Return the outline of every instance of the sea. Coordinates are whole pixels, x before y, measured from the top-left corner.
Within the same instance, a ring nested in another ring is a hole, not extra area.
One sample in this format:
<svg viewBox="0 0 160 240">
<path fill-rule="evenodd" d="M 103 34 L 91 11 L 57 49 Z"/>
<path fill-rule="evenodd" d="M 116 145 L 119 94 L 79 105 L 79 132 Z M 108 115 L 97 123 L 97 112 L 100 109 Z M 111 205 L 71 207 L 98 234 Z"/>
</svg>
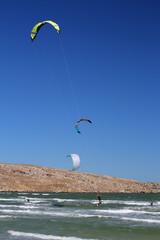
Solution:
<svg viewBox="0 0 160 240">
<path fill-rule="evenodd" d="M 142 193 L 138 194 L 100 193 L 102 197 L 102 204 L 98 206 L 97 193 L 33 193 L 11 192 L 0 192 L 0 240 L 37 240 L 41 239 L 48 240 L 89 240 L 93 239 L 118 240 L 160 240 L 160 194 L 146 194 Z"/>
</svg>

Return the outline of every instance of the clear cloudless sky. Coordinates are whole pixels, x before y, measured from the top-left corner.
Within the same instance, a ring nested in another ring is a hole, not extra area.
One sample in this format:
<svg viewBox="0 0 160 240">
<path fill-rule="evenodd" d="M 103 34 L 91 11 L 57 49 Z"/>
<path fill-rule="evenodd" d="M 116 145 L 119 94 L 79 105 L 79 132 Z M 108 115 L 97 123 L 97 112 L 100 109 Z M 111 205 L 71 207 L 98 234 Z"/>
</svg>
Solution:
<svg viewBox="0 0 160 240">
<path fill-rule="evenodd" d="M 160 182 L 160 2 L 156 0 L 76 0 L 0 0 L 0 19 L 1 23 L 0 52 L 0 161 L 7 163 L 19 163 L 30 164 L 69 170 L 72 169 L 72 159 L 65 156 L 72 153 L 78 153 L 81 159 L 81 165 L 78 171 L 130 179 L 147 182 Z M 52 20 L 59 24 L 61 31 L 60 36 L 51 25 L 47 24 L 41 28 L 34 42 L 31 42 L 30 34 L 34 25 L 45 20 Z M 82 133 L 78 134 L 75 129 L 75 123 L 81 118 L 89 118 L 94 123 L 81 122 L 78 127 Z"/>
</svg>

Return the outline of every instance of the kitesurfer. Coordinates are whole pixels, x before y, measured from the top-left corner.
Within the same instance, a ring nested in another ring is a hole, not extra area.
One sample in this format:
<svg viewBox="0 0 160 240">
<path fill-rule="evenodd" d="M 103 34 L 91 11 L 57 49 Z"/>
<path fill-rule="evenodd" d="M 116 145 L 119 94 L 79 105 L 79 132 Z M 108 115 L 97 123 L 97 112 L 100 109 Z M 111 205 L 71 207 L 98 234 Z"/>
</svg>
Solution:
<svg viewBox="0 0 160 240">
<path fill-rule="evenodd" d="M 97 206 L 101 205 L 101 198 L 102 198 L 100 194 L 98 196 L 97 194 L 98 201 L 99 199 L 99 203 L 97 203 Z"/>
</svg>

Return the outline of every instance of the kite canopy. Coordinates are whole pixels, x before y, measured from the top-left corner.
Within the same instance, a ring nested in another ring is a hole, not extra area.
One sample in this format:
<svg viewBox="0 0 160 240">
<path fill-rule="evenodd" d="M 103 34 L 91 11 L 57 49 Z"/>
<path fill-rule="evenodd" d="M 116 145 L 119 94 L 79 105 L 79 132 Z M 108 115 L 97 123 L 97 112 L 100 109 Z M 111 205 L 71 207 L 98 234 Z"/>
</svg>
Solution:
<svg viewBox="0 0 160 240">
<path fill-rule="evenodd" d="M 87 122 L 92 123 L 89 119 L 83 118 L 78 121 L 77 122 L 75 125 L 75 128 L 78 133 L 81 133 L 78 128 L 78 123 L 85 120 L 85 121 L 89 121 Z"/>
<path fill-rule="evenodd" d="M 51 24 L 57 31 L 58 34 L 60 34 L 60 29 L 58 25 L 58 24 L 55 23 L 55 22 L 48 20 L 49 21 L 44 21 L 39 23 L 34 26 L 31 32 L 31 40 L 34 41 L 35 37 L 36 37 L 38 32 L 39 32 L 40 28 L 47 23 Z"/>
<path fill-rule="evenodd" d="M 80 164 L 80 157 L 76 154 L 70 154 L 66 156 L 68 157 L 72 157 L 73 164 L 73 168 L 72 171 L 75 171 L 79 168 Z"/>
</svg>

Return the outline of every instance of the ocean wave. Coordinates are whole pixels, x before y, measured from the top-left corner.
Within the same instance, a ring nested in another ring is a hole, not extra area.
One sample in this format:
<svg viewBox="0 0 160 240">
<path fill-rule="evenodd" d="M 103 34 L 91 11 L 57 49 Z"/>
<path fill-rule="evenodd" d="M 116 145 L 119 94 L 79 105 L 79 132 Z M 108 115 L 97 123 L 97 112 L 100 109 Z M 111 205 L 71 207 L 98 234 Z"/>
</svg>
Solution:
<svg viewBox="0 0 160 240">
<path fill-rule="evenodd" d="M 18 193 L 18 195 L 26 195 L 30 193 L 20 193 L 22 192 Z"/>
<path fill-rule="evenodd" d="M 12 218 L 14 216 L 10 215 L 0 215 L 0 218 Z"/>
<path fill-rule="evenodd" d="M 20 232 L 11 230 L 9 230 L 8 233 L 13 236 L 26 237 L 30 237 L 39 239 L 50 240 L 94 240 L 92 239 L 87 239 L 75 237 L 68 236 L 70 237 L 62 236 L 46 235 L 45 234 L 33 233 Z"/>
<path fill-rule="evenodd" d="M 66 199 L 56 198 L 51 199 L 54 201 L 61 202 L 80 202 L 80 200 L 76 199 Z"/>
<path fill-rule="evenodd" d="M 156 223 L 160 224 L 160 220 L 152 219 L 146 219 L 132 218 L 128 218 L 124 217 L 121 219 L 129 221 L 141 222 L 150 223 Z"/>
<path fill-rule="evenodd" d="M 25 205 L 0 205 L 0 208 L 14 208 L 27 209 L 38 209 L 39 207 L 39 206 Z"/>
<path fill-rule="evenodd" d="M 160 206 L 160 201 L 156 201 L 158 202 L 153 203 L 153 205 Z"/>
<path fill-rule="evenodd" d="M 102 198 L 102 203 L 105 204 L 115 204 L 126 205 L 141 206 L 150 206 L 150 202 L 137 201 L 133 201 L 119 200 L 103 200 Z M 96 200 L 92 200 L 92 203 L 95 204 L 98 202 Z"/>
<path fill-rule="evenodd" d="M 0 201 L 8 201 L 21 202 L 24 200 L 20 198 L 0 198 Z M 24 198 L 24 197 L 23 196 L 23 198 Z"/>
<path fill-rule="evenodd" d="M 125 216 L 130 214 L 135 216 L 149 215 L 151 216 L 156 215 L 156 216 L 160 215 L 160 213 L 158 212 L 151 212 L 139 211 L 127 209 L 121 209 L 111 210 L 113 209 L 106 210 L 100 209 L 102 210 L 88 210 L 87 212 L 85 211 L 79 211 L 75 210 L 71 212 L 69 210 L 67 211 L 62 211 L 56 210 L 52 208 L 43 209 L 35 210 L 31 208 L 32 209 L 26 209 L 22 207 L 21 209 L 0 209 L 0 212 L 6 214 L 20 215 L 24 215 L 41 216 L 41 215 L 45 216 L 49 216 L 53 217 L 53 216 L 57 217 L 76 218 L 90 218 L 97 217 L 101 218 L 103 217 L 105 218 L 109 216 L 107 214 L 113 215 L 111 216 L 114 217 L 117 215 L 122 216 L 120 215 L 124 215 Z"/>
<path fill-rule="evenodd" d="M 156 215 L 160 215 L 160 212 L 155 212 L 151 211 L 151 212 L 139 210 L 140 211 L 128 209 L 114 209 L 116 210 L 112 209 L 114 210 L 110 209 L 106 210 L 100 209 L 94 210 L 96 212 L 106 213 L 119 214 L 128 214 L 132 213 L 139 214 L 145 214 Z"/>
<path fill-rule="evenodd" d="M 24 210 L 19 210 L 3 209 L 5 210 L 0 210 L 1 213 L 10 214 L 20 214 L 40 216 L 42 215 L 43 216 L 59 217 L 76 218 L 84 218 L 101 217 L 106 217 L 102 215 L 97 215 L 84 213 L 72 212 L 72 214 L 69 210 L 69 212 L 62 212 L 56 211 L 58 212 L 52 211 L 40 211 Z"/>
<path fill-rule="evenodd" d="M 120 214 L 125 214 L 138 212 L 136 211 L 127 209 L 123 209 L 113 210 L 109 209 L 111 210 L 95 210 L 96 212 L 107 213 Z"/>
</svg>

